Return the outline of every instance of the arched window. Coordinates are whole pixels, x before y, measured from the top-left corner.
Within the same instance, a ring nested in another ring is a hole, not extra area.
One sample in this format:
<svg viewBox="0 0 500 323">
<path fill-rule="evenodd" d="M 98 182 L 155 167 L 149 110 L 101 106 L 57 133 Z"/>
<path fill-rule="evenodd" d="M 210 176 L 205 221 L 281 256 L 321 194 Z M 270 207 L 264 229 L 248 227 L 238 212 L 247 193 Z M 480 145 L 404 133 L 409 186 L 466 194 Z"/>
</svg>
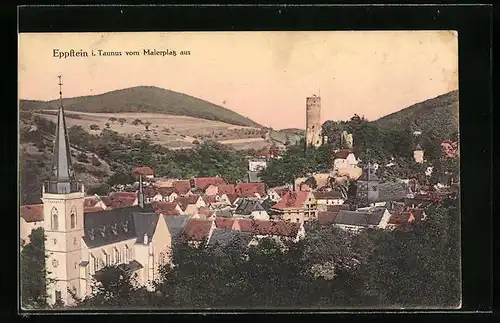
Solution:
<svg viewBox="0 0 500 323">
<path fill-rule="evenodd" d="M 71 211 L 70 220 L 72 230 L 74 227 L 75 229 L 76 223 L 76 209 L 73 205 L 73 207 Z"/>
<path fill-rule="evenodd" d="M 119 264 L 121 261 L 120 252 L 116 246 L 114 249 L 114 259 L 116 264 Z"/>
<path fill-rule="evenodd" d="M 54 206 L 51 211 L 51 229 L 54 230 L 58 230 L 58 212 L 56 208 Z"/>
</svg>

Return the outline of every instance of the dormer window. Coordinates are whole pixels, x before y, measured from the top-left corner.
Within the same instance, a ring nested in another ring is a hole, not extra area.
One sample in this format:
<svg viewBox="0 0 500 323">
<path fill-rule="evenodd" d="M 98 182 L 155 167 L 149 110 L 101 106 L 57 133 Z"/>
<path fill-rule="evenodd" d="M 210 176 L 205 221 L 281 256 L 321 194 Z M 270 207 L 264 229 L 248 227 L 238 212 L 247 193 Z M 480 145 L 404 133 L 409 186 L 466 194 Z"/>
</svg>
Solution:
<svg viewBox="0 0 500 323">
<path fill-rule="evenodd" d="M 94 229 L 90 229 L 88 232 L 88 237 L 89 235 L 90 240 L 94 240 L 95 238 L 95 233 Z"/>
<path fill-rule="evenodd" d="M 102 237 L 105 237 L 106 234 L 105 229 L 106 229 L 105 226 L 104 226 L 100 228 L 100 233 Z"/>
<path fill-rule="evenodd" d="M 117 228 L 118 230 L 118 226 L 116 223 L 112 225 L 111 228 L 112 231 L 114 235 L 117 235 L 118 233 Z"/>
<path fill-rule="evenodd" d="M 128 232 L 129 228 L 128 227 L 128 220 L 124 222 L 123 227 L 124 232 Z"/>
</svg>

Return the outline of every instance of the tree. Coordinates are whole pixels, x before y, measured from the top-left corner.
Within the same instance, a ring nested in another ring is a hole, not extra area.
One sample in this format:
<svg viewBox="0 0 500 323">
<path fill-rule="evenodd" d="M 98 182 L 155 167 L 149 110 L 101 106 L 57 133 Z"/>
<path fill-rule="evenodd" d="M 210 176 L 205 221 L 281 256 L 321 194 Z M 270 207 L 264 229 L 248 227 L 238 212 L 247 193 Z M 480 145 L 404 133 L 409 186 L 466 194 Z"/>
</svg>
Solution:
<svg viewBox="0 0 500 323">
<path fill-rule="evenodd" d="M 21 252 L 20 266 L 21 276 L 21 303 L 24 308 L 43 308 L 47 307 L 47 297 L 46 288 L 48 284 L 52 283 L 48 278 L 48 274 L 46 270 L 45 263 L 47 257 L 45 253 L 45 236 L 43 228 L 38 228 L 33 230 L 29 236 L 30 242 L 24 246 Z"/>
<path fill-rule="evenodd" d="M 106 196 L 110 193 L 111 189 L 111 187 L 109 184 L 103 183 L 105 184 L 100 184 L 96 186 L 89 187 L 87 191 L 87 194 L 90 195 L 94 195 L 96 194 L 100 196 Z"/>
<path fill-rule="evenodd" d="M 136 126 L 143 123 L 141 119 L 136 119 L 132 122 L 133 123 L 131 124 Z"/>
<path fill-rule="evenodd" d="M 98 125 L 97 124 L 93 124 L 88 127 L 92 130 L 99 130 L 100 129 Z"/>
<path fill-rule="evenodd" d="M 114 117 L 110 117 L 109 120 L 112 124 L 113 123 L 117 121 L 118 120 Z"/>
<path fill-rule="evenodd" d="M 119 122 L 122 127 L 126 121 L 126 119 L 124 118 L 119 118 L 118 121 Z"/>
<path fill-rule="evenodd" d="M 105 127 L 109 129 L 110 127 L 110 123 L 106 123 L 105 126 Z"/>
<path fill-rule="evenodd" d="M 147 121 L 144 123 L 142 124 L 144 125 L 146 130 L 149 130 L 150 125 L 151 127 L 151 122 Z"/>
</svg>

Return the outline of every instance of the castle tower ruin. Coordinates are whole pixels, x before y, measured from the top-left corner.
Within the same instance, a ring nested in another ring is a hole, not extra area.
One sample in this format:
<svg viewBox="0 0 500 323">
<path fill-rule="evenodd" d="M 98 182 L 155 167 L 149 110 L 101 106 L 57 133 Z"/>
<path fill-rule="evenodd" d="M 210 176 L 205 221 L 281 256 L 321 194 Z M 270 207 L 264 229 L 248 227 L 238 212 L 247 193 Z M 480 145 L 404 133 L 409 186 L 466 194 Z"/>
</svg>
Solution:
<svg viewBox="0 0 500 323">
<path fill-rule="evenodd" d="M 306 98 L 306 147 L 320 147 L 322 143 L 322 138 L 321 131 L 322 133 L 321 120 L 321 98 L 315 95 L 314 96 Z"/>
</svg>

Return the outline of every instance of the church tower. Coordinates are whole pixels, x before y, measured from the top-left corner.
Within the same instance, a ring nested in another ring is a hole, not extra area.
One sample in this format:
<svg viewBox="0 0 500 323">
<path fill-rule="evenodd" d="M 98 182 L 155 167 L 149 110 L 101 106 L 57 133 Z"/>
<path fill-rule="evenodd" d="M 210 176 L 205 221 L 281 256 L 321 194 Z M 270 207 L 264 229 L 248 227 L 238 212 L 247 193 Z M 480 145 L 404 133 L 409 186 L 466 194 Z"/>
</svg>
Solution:
<svg viewBox="0 0 500 323">
<path fill-rule="evenodd" d="M 367 200 L 368 203 L 373 203 L 379 199 L 379 189 L 378 191 L 379 178 L 375 175 L 376 170 L 374 166 L 370 163 L 368 163 L 362 176 L 358 179 L 357 184 L 357 198 Z"/>
<path fill-rule="evenodd" d="M 306 148 L 313 147 L 320 147 L 322 144 L 322 138 L 321 131 L 322 133 L 321 118 L 321 98 L 315 95 L 312 97 L 307 97 L 306 100 Z"/>
<path fill-rule="evenodd" d="M 46 267 L 49 279 L 54 280 L 47 285 L 48 303 L 53 304 L 59 301 L 70 304 L 74 301 L 68 290 L 72 290 L 80 297 L 79 270 L 79 264 L 81 257 L 81 239 L 84 234 L 84 223 L 83 206 L 85 193 L 83 185 L 76 181 L 72 167 L 70 147 L 68 138 L 62 101 L 61 76 L 59 76 L 60 94 L 60 100 L 54 146 L 51 174 L 50 179 L 42 186 L 42 197 L 44 217 L 44 228 L 46 239 L 45 243 L 46 261 Z"/>
</svg>

